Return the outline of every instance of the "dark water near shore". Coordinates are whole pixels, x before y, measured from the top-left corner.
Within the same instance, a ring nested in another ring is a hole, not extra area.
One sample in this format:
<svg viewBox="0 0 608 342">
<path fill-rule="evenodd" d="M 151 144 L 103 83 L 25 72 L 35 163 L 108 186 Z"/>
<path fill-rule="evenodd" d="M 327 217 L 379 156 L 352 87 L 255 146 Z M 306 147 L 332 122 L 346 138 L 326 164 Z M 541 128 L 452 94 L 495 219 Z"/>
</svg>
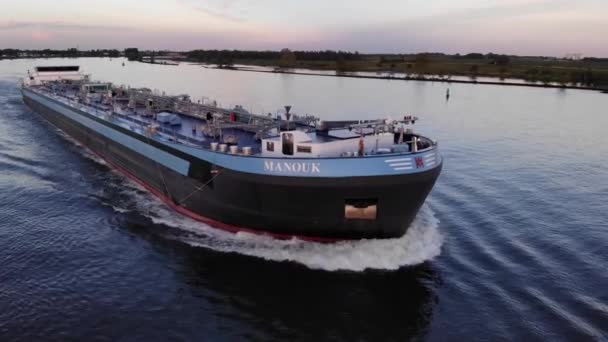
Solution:
<svg viewBox="0 0 608 342">
<path fill-rule="evenodd" d="M 24 340 L 295 340 L 299 341 L 510 340 L 608 340 L 608 95 L 587 91 L 468 85 L 451 85 L 452 99 L 445 101 L 446 84 L 266 74 L 215 70 L 185 65 L 177 67 L 129 63 L 123 69 L 121 60 L 88 59 L 84 60 L 0 61 L 0 341 Z M 120 176 L 22 105 L 18 77 L 35 64 L 76 63 L 99 79 L 137 86 L 157 87 L 170 93 L 189 93 L 196 99 L 206 95 L 224 104 L 241 104 L 256 111 L 271 112 L 290 103 L 296 112 L 314 113 L 324 118 L 369 118 L 415 114 L 422 118 L 418 130 L 439 139 L 445 163 L 442 176 L 409 233 L 401 239 L 325 245 L 297 242 L 275 242 L 257 237 L 221 234 L 171 212 L 139 187 Z"/>
</svg>

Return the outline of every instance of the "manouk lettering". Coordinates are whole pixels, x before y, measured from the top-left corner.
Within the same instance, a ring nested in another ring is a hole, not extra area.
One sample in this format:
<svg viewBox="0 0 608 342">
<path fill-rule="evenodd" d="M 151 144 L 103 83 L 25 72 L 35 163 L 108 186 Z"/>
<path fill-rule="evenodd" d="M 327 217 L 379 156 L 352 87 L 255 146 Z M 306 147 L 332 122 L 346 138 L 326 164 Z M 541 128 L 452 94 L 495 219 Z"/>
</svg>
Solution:
<svg viewBox="0 0 608 342">
<path fill-rule="evenodd" d="M 320 173 L 320 163 L 304 162 L 284 162 L 264 161 L 264 171 L 279 172 L 302 173 Z"/>
</svg>

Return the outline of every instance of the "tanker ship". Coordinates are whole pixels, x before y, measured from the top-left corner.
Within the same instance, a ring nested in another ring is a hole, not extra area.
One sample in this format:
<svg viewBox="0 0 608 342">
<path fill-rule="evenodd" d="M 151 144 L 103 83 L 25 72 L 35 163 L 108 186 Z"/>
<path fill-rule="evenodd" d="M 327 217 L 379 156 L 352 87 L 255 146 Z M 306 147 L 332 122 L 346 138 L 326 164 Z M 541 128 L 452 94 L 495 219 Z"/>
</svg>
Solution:
<svg viewBox="0 0 608 342">
<path fill-rule="evenodd" d="M 417 117 L 406 115 L 398 119 L 323 121 L 311 115 L 297 115 L 287 106 L 273 114 L 254 114 L 241 106 L 223 108 L 214 101 L 195 101 L 187 95 L 169 95 L 144 88 L 133 88 L 94 81 L 77 66 L 40 66 L 28 72 L 22 83 L 22 98 L 28 107 L 105 160 L 108 164 L 144 187 L 176 211 L 215 228 L 235 233 L 242 232 L 267 235 L 279 239 L 299 239 L 323 242 L 357 239 L 395 238 L 404 235 L 433 187 L 441 171 L 442 160 L 436 141 L 412 131 Z"/>
</svg>

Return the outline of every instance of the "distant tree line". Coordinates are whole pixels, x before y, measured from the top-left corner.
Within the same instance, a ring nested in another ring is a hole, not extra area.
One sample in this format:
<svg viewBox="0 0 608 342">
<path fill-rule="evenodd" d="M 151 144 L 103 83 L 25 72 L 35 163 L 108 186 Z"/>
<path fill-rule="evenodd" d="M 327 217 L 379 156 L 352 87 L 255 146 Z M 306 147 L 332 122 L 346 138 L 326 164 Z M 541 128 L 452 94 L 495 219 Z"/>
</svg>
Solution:
<svg viewBox="0 0 608 342">
<path fill-rule="evenodd" d="M 0 58 L 22 58 L 26 57 L 33 58 L 59 58 L 94 57 L 120 57 L 120 51 L 115 49 L 109 49 L 89 50 L 81 51 L 75 48 L 70 48 L 63 50 L 50 49 L 36 50 L 4 49 L 0 49 Z"/>
<path fill-rule="evenodd" d="M 457 59 L 480 60 L 486 60 L 489 64 L 502 65 L 507 65 L 511 63 L 511 58 L 509 55 L 490 53 L 485 54 L 479 53 L 469 53 L 462 55 L 458 54 L 451 56 Z"/>
<path fill-rule="evenodd" d="M 605 63 L 608 63 L 608 58 L 602 58 L 590 57 L 586 57 L 582 59 L 582 61 L 587 62 Z"/>
<path fill-rule="evenodd" d="M 187 52 L 187 57 L 192 60 L 203 62 L 207 62 L 221 64 L 230 64 L 236 60 L 280 60 L 285 53 L 285 49 L 281 51 L 271 51 L 227 50 L 195 50 Z M 360 54 L 356 52 L 326 50 L 324 51 L 289 51 L 294 54 L 297 61 L 337 61 L 341 60 L 350 61 L 360 59 Z"/>
<path fill-rule="evenodd" d="M 295 56 L 298 60 L 313 61 L 326 60 L 337 61 L 341 60 L 346 61 L 356 61 L 361 59 L 361 56 L 358 51 L 352 52 L 344 51 L 340 51 L 327 50 L 323 51 L 294 51 Z"/>
</svg>

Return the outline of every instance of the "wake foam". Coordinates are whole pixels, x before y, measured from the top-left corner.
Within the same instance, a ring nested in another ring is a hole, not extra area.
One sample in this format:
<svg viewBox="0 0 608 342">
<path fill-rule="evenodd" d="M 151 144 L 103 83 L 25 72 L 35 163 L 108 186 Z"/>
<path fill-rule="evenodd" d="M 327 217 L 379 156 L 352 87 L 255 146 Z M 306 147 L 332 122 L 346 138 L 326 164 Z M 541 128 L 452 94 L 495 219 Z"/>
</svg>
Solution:
<svg viewBox="0 0 608 342">
<path fill-rule="evenodd" d="M 112 168 L 114 173 L 120 176 L 121 184 L 117 184 L 123 194 L 130 200 L 109 204 L 117 212 L 123 214 L 135 211 L 157 224 L 173 228 L 166 237 L 197 247 L 201 247 L 228 253 L 236 253 L 261 258 L 266 260 L 282 262 L 286 261 L 298 263 L 310 268 L 329 271 L 351 271 L 360 272 L 368 269 L 387 270 L 396 270 L 402 267 L 419 264 L 439 256 L 444 239 L 438 228 L 439 222 L 428 204 L 423 206 L 404 237 L 393 239 L 375 239 L 352 241 L 346 241 L 328 244 L 297 240 L 277 240 L 269 237 L 246 233 L 231 234 L 212 227 L 184 216 L 174 211 L 138 184 L 123 176 Z M 79 143 L 65 134 L 60 135 L 75 144 L 83 156 L 100 164 L 107 165 L 104 161 Z"/>
</svg>

